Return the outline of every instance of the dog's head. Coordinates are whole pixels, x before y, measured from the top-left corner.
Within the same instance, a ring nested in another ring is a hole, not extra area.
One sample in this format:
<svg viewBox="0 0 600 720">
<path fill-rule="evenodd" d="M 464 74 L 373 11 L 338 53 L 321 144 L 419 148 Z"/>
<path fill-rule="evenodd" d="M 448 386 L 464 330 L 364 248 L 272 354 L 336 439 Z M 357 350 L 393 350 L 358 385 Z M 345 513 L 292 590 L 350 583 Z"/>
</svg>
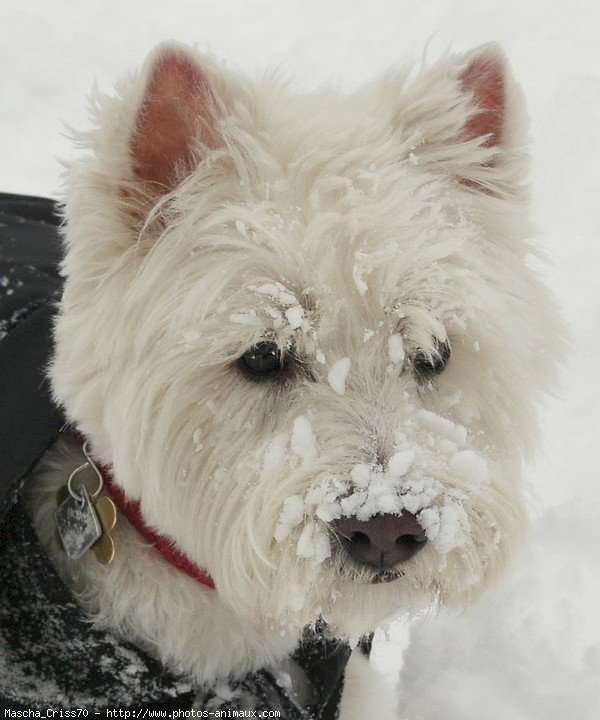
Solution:
<svg viewBox="0 0 600 720">
<path fill-rule="evenodd" d="M 554 308 L 529 261 L 523 106 L 501 51 L 492 46 L 444 59 L 416 76 L 396 69 L 348 97 L 328 89 L 299 96 L 273 76 L 252 83 L 179 45 L 167 44 L 154 51 L 141 73 L 123 84 L 117 97 L 96 99 L 96 127 L 86 138 L 91 153 L 71 168 L 66 208 L 66 286 L 56 330 L 57 353 L 51 371 L 55 395 L 130 496 L 140 499 L 145 521 L 177 542 L 193 561 L 210 572 L 224 601 L 247 616 L 311 621 L 318 612 L 346 627 L 350 616 L 361 618 L 361 630 L 412 602 L 465 603 L 496 576 L 522 541 L 525 521 L 520 462 L 534 440 L 535 406 L 549 378 L 556 335 Z"/>
</svg>

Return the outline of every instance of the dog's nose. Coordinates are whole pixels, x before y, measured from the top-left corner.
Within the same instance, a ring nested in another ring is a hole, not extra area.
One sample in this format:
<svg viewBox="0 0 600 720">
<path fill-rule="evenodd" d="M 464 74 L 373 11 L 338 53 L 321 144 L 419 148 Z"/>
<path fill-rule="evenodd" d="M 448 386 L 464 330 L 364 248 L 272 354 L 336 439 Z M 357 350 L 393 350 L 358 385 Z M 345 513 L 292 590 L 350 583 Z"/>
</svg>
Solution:
<svg viewBox="0 0 600 720">
<path fill-rule="evenodd" d="M 341 518 L 332 523 L 333 530 L 341 545 L 357 563 L 382 569 L 388 569 L 412 557 L 426 542 L 426 534 L 415 515 L 405 511 L 400 515 L 378 514 L 365 521 L 352 517 Z"/>
</svg>

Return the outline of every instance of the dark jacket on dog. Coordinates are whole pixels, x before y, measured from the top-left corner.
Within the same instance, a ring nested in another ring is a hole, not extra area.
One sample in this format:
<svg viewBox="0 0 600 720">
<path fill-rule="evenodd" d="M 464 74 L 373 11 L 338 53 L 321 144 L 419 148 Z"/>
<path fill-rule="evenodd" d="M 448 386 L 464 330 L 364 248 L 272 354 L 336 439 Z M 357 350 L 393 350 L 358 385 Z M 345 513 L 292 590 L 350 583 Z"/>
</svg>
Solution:
<svg viewBox="0 0 600 720">
<path fill-rule="evenodd" d="M 167 671 L 159 662 L 135 646 L 119 640 L 90 624 L 50 563 L 19 500 L 19 489 L 30 470 L 61 432 L 66 420 L 52 401 L 44 371 L 52 354 L 52 322 L 62 287 L 59 266 L 62 253 L 56 204 L 48 199 L 0 194 L 0 459 L 0 709 L 85 709 L 91 712 L 111 709 L 139 709 L 278 710 L 287 720 L 332 719 L 337 716 L 345 666 L 350 653 L 348 645 L 329 637 L 324 622 L 307 632 L 293 657 L 320 698 L 317 707 L 301 708 L 265 669 L 214 688 L 192 688 L 190 682 Z"/>
</svg>

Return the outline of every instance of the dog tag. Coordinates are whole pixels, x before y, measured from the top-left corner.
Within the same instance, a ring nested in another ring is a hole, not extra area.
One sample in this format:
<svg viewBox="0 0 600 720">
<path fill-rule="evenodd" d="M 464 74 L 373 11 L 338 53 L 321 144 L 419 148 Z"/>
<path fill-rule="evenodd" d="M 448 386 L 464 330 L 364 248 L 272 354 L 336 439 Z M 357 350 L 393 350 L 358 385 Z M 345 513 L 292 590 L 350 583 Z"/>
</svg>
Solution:
<svg viewBox="0 0 600 720">
<path fill-rule="evenodd" d="M 70 495 L 59 505 L 54 514 L 55 522 L 66 554 L 69 560 L 77 560 L 102 537 L 102 528 L 87 489 L 82 485 L 77 491 L 80 496 L 76 499 Z"/>
<path fill-rule="evenodd" d="M 115 528 L 117 517 L 116 507 L 112 499 L 102 495 L 96 503 L 95 508 L 102 530 L 102 534 L 98 541 L 93 545 L 92 549 L 98 562 L 105 565 L 113 561 L 115 551 L 115 545 L 110 533 Z"/>
</svg>

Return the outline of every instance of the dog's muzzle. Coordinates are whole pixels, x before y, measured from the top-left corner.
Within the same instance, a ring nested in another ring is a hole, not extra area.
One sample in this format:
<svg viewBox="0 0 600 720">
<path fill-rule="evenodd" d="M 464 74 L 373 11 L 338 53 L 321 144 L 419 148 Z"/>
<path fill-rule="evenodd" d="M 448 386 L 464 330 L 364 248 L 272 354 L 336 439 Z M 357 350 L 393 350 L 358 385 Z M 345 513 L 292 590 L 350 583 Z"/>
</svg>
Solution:
<svg viewBox="0 0 600 720">
<path fill-rule="evenodd" d="M 379 571 L 387 576 L 397 566 L 413 557 L 425 545 L 427 540 L 425 532 L 414 514 L 405 511 L 400 516 L 389 514 L 378 514 L 367 520 L 360 520 L 355 517 L 344 517 L 334 521 L 330 526 L 339 545 L 358 566 Z M 391 573 L 397 578 L 397 573 Z"/>
</svg>

